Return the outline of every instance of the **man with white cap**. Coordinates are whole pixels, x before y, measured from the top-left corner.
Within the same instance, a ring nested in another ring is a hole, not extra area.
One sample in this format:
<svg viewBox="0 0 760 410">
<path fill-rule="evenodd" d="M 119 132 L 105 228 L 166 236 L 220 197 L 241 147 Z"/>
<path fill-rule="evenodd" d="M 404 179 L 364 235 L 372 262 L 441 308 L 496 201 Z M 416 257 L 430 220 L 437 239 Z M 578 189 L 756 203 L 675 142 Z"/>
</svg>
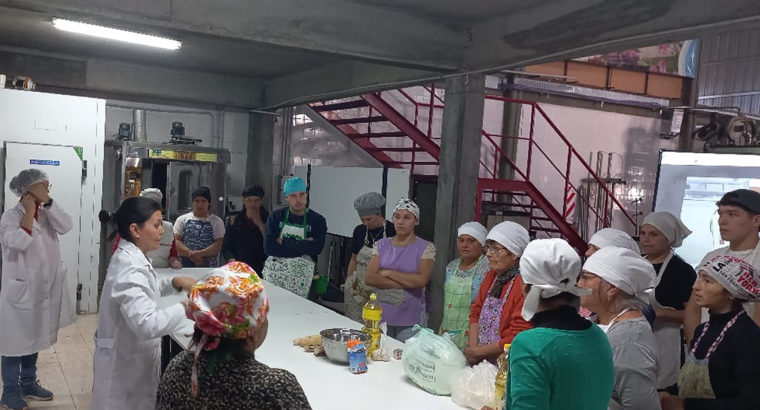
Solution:
<svg viewBox="0 0 760 410">
<path fill-rule="evenodd" d="M 615 373 L 615 380 L 609 409 L 616 410 L 659 409 L 660 405 L 657 390 L 657 371 L 658 355 L 657 344 L 650 326 L 642 311 L 648 307 L 649 299 L 648 292 L 652 291 L 655 275 L 652 265 L 637 253 L 629 249 L 617 247 L 603 247 L 588 258 L 584 264 L 578 287 L 591 289 L 592 294 L 580 297 L 582 306 L 597 312 L 599 327 L 606 332 L 612 350 Z"/>
<path fill-rule="evenodd" d="M 440 334 L 449 333 L 455 335 L 452 340 L 463 351 L 469 338 L 469 320 L 471 305 L 476 299 L 482 282 L 489 269 L 489 263 L 483 252 L 486 243 L 487 231 L 483 225 L 477 222 L 467 222 L 458 228 L 457 246 L 459 257 L 453 260 L 446 266 L 445 273 L 443 317 L 440 328 Z"/>
<path fill-rule="evenodd" d="M 495 361 L 503 349 L 504 344 L 510 343 L 519 332 L 530 328 L 530 324 L 520 316 L 524 299 L 520 291 L 522 284 L 518 263 L 525 248 L 530 240 L 527 230 L 519 224 L 506 220 L 493 227 L 486 237 L 486 255 L 490 268 L 482 282 L 477 297 L 471 307 L 469 318 L 469 332 L 467 344 L 464 353 L 470 365 L 476 364 L 483 360 Z"/>
<path fill-rule="evenodd" d="M 699 266 L 699 276 L 694 286 L 694 299 L 698 306 L 709 310 L 709 320 L 697 328 L 685 363 L 679 373 L 679 397 L 662 394 L 662 410 L 737 409 L 756 409 L 760 408 L 760 342 L 760 329 L 742 307 L 742 303 L 760 301 L 760 272 L 746 261 L 732 256 L 719 255 Z"/>
<path fill-rule="evenodd" d="M 520 333 L 514 339 L 509 354 L 509 374 L 506 393 L 506 409 L 581 410 L 599 410 L 607 408 L 612 390 L 614 377 L 611 349 L 605 335 L 597 326 L 578 315 L 579 296 L 589 295 L 590 291 L 576 286 L 576 281 L 581 269 L 581 258 L 568 243 L 561 239 L 542 239 L 531 242 L 525 249 L 520 260 L 520 270 L 524 283 L 522 290 L 526 296 L 522 311 L 523 318 L 532 322 L 534 328 Z"/>
<path fill-rule="evenodd" d="M 367 287 L 365 280 L 367 266 L 371 258 L 373 246 L 378 240 L 395 235 L 395 229 L 392 223 L 383 217 L 383 208 L 386 202 L 384 197 L 376 192 L 370 192 L 357 197 L 354 202 L 354 207 L 362 223 L 355 227 L 352 237 L 352 256 L 348 267 L 346 280 L 344 286 L 345 316 L 357 321 L 362 321 L 362 309 L 374 289 Z"/>
<path fill-rule="evenodd" d="M 653 324 L 654 335 L 657 340 L 660 359 L 658 371 L 658 389 L 666 390 L 672 394 L 677 392 L 677 384 L 678 370 L 681 364 L 681 354 L 682 346 L 681 329 L 684 319 L 685 306 L 691 294 L 691 288 L 696 278 L 696 273 L 690 265 L 673 252 L 691 232 L 678 218 L 668 212 L 653 212 L 646 216 L 640 228 L 641 246 L 646 258 L 653 266 L 657 274 L 655 280 L 655 291 L 650 294 L 650 303 L 655 309 L 655 320 Z"/>
<path fill-rule="evenodd" d="M 628 234 L 620 230 L 613 228 L 603 228 L 595 233 L 589 240 L 589 246 L 585 254 L 586 257 L 590 257 L 595 252 L 602 248 L 611 246 L 629 249 L 640 255 L 640 250 L 638 245 L 634 239 Z"/>
<path fill-rule="evenodd" d="M 66 273 L 61 260 L 59 237 L 70 231 L 73 226 L 71 217 L 50 196 L 49 178 L 43 171 L 36 169 L 26 169 L 10 180 L 10 190 L 21 199 L 0 217 L 0 242 L 2 246 L 2 284 L 0 294 L 0 348 L 3 389 L 0 406 L 12 409 L 26 408 L 27 404 L 24 398 L 32 398 L 38 400 L 53 400 L 53 393 L 40 386 L 37 377 L 37 364 L 38 352 L 50 347 L 56 342 L 62 315 L 62 305 L 66 280 Z M 67 318 L 70 313 L 63 311 L 63 317 Z M 5 198 L 9 203 L 12 198 Z"/>
</svg>

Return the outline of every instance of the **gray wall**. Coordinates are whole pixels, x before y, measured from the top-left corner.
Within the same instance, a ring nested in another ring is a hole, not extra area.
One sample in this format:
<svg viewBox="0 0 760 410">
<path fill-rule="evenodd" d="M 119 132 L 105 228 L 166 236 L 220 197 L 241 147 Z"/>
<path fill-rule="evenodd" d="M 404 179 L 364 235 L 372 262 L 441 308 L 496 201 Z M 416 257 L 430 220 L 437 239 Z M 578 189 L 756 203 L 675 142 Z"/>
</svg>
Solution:
<svg viewBox="0 0 760 410">
<path fill-rule="evenodd" d="M 739 107 L 745 113 L 760 115 L 760 27 L 751 29 L 725 32 L 714 36 L 702 38 L 700 65 L 698 77 L 699 97 L 699 104 L 723 107 Z"/>
</svg>

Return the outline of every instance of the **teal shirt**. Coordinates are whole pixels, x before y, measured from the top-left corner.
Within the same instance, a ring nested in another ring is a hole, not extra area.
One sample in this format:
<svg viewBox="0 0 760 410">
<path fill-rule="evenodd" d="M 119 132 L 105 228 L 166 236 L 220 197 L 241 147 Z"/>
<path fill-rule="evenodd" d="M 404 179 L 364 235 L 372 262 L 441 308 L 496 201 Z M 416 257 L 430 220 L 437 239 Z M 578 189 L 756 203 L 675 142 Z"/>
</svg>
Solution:
<svg viewBox="0 0 760 410">
<path fill-rule="evenodd" d="M 584 330 L 567 330 L 539 327 L 524 331 L 518 334 L 511 345 L 509 359 L 509 375 L 506 394 L 507 406 L 508 410 L 606 410 L 610 401 L 614 379 L 614 373 L 611 348 L 606 336 L 595 324 Z"/>
</svg>

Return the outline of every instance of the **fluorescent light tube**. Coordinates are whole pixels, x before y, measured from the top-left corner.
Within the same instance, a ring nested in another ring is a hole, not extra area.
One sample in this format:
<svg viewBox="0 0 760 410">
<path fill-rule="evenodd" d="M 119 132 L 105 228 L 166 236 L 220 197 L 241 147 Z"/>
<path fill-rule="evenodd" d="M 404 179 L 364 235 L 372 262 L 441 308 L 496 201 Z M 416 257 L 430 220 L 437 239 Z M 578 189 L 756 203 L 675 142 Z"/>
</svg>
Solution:
<svg viewBox="0 0 760 410">
<path fill-rule="evenodd" d="M 55 28 L 66 31 L 125 42 L 171 50 L 176 50 L 180 48 L 182 43 L 172 39 L 117 29 L 58 18 L 54 18 L 52 23 Z"/>
</svg>

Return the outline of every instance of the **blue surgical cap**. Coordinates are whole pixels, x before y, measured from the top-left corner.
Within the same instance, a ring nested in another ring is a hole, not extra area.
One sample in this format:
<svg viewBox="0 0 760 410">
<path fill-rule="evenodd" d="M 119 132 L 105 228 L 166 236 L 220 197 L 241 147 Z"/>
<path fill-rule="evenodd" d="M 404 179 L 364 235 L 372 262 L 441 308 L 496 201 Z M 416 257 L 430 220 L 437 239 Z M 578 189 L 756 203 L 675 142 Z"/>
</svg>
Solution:
<svg viewBox="0 0 760 410">
<path fill-rule="evenodd" d="M 293 193 L 300 192 L 306 192 L 306 184 L 301 178 L 295 177 L 291 177 L 285 181 L 283 189 L 285 197 Z"/>
</svg>

